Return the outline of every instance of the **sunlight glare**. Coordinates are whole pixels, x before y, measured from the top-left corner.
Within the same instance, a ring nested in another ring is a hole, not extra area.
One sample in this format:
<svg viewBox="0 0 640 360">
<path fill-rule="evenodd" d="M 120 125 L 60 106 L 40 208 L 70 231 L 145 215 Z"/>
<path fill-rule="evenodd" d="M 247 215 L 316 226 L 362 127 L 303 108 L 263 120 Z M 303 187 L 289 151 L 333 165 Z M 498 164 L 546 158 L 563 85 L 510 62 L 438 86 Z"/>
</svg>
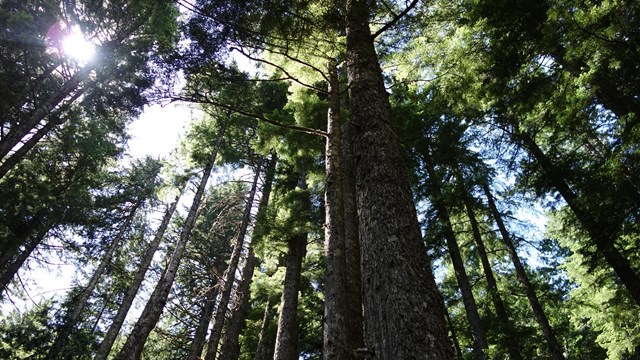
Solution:
<svg viewBox="0 0 640 360">
<path fill-rule="evenodd" d="M 62 39 L 62 49 L 67 56 L 78 61 L 87 62 L 91 60 L 95 52 L 95 48 L 93 44 L 87 40 L 86 40 L 78 27 L 74 26 L 71 32 Z"/>
</svg>

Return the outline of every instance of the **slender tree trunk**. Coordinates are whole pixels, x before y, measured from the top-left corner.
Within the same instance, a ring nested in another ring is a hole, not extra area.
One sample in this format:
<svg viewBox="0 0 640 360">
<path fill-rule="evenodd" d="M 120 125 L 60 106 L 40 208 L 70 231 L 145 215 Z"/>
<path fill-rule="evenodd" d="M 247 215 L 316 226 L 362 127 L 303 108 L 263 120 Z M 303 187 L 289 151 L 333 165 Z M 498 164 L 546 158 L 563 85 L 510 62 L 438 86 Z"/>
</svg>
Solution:
<svg viewBox="0 0 640 360">
<path fill-rule="evenodd" d="M 473 341 L 473 346 L 477 359 L 486 359 L 485 350 L 488 346 L 485 330 L 482 324 L 469 279 L 465 269 L 464 263 L 451 222 L 449 212 L 442 193 L 439 176 L 437 176 L 429 155 L 424 152 L 423 160 L 430 179 L 430 183 L 432 191 L 432 201 L 437 211 L 437 215 L 441 223 L 457 281 L 458 285 L 460 289 L 466 314 L 471 330 Z M 426 148 L 425 152 L 430 151 Z"/>
<path fill-rule="evenodd" d="M 206 186 L 215 162 L 216 157 L 224 135 L 225 127 L 222 126 L 210 158 L 205 166 L 200 183 L 197 189 L 187 216 L 183 225 L 179 240 L 178 240 L 165 270 L 160 280 L 155 288 L 140 317 L 134 327 L 125 344 L 116 357 L 117 360 L 136 360 L 140 359 L 144 345 L 150 333 L 154 328 L 162 313 L 170 292 L 187 243 L 193 229 Z"/>
<path fill-rule="evenodd" d="M 351 118 L 354 124 L 354 152 L 356 163 L 360 236 L 362 246 L 364 305 L 368 351 L 378 359 L 410 359 L 414 358 L 449 359 L 453 357 L 446 327 L 443 302 L 436 285 L 423 241 L 411 193 L 407 172 L 396 137 L 389 103 L 369 26 L 369 2 L 364 0 L 346 0 L 346 35 L 347 69 Z"/>
<path fill-rule="evenodd" d="M 324 241 L 325 265 L 323 355 L 325 359 L 349 359 L 354 358 L 356 346 L 350 343 L 348 336 L 347 321 L 348 315 L 347 273 L 345 252 L 344 199 L 341 180 L 340 144 L 341 136 L 340 100 L 336 62 L 332 60 L 328 67 L 329 75 L 329 106 L 327 124 L 328 135 L 326 139 L 325 160 L 326 179 L 325 192 L 325 237 Z"/>
<path fill-rule="evenodd" d="M 286 267 L 283 291 L 281 298 L 277 331 L 274 354 L 274 360 L 297 360 L 299 355 L 298 350 L 298 320 L 297 316 L 298 308 L 298 295 L 300 288 L 300 281 L 302 269 L 302 263 L 306 253 L 307 237 L 307 233 L 299 233 L 291 236 L 288 240 L 288 250 L 286 258 Z M 301 174 L 299 184 L 300 189 L 306 189 L 306 179 Z M 307 208 L 310 206 L 309 199 L 304 199 L 305 204 L 301 208 Z"/>
<path fill-rule="evenodd" d="M 255 255 L 253 249 L 253 244 L 257 240 L 255 234 L 248 246 L 246 260 L 243 271 L 243 279 L 238 289 L 238 303 L 236 309 L 229 320 L 224 336 L 219 358 L 222 360 L 235 360 L 239 358 L 240 354 L 240 349 L 239 336 L 245 326 L 246 319 L 250 306 L 250 287 L 254 272 L 256 261 Z M 254 234 L 260 233 L 259 229 L 264 225 L 265 218 L 275 174 L 275 167 L 278 158 L 273 154 L 265 170 L 265 177 L 260 200 L 256 217 L 256 224 L 253 231 Z"/>
<path fill-rule="evenodd" d="M 201 358 L 202 353 L 205 343 L 209 325 L 215 308 L 216 297 L 219 293 L 216 291 L 215 280 L 214 280 L 208 290 L 207 290 L 202 312 L 200 316 L 198 326 L 195 333 L 194 338 L 191 344 L 190 351 L 187 357 L 187 360 L 197 360 Z"/>
<path fill-rule="evenodd" d="M 558 341 L 546 315 L 539 301 L 534 288 L 527 275 L 524 267 L 517 253 L 514 243 L 513 243 L 495 203 L 488 185 L 484 183 L 483 189 L 488 202 L 489 208 L 494 219 L 497 225 L 503 241 L 514 265 L 518 279 L 519 279 L 524 289 L 533 312 L 549 347 L 551 355 L 554 360 L 563 360 L 564 358 L 562 347 Z"/>
<path fill-rule="evenodd" d="M 225 273 L 221 294 L 214 314 L 212 326 L 204 360 L 212 360 L 216 359 L 219 344 L 232 291 L 236 272 L 247 233 L 248 227 L 251 221 L 251 211 L 255 198 L 257 188 L 257 184 L 261 171 L 261 160 L 256 167 L 253 181 L 247 201 L 243 219 L 236 239 L 227 269 Z"/>
<path fill-rule="evenodd" d="M 467 190 L 462 183 L 460 186 L 464 203 L 471 227 L 474 240 L 475 240 L 477 252 L 480 258 L 487 285 L 496 313 L 498 321 L 502 329 L 503 342 L 509 353 L 511 359 L 522 359 L 519 349 L 521 339 L 516 335 L 513 327 L 509 319 L 507 309 L 500 295 L 495 277 L 492 270 L 481 234 L 479 225 L 476 219 L 472 201 Z M 463 181 L 461 176 L 458 181 Z"/>
<path fill-rule="evenodd" d="M 446 311 L 446 318 L 447 324 L 451 334 L 451 341 L 452 341 L 455 352 L 455 357 L 461 359 L 462 359 L 463 355 L 460 346 L 456 331 L 451 320 L 450 316 L 448 311 Z"/>
<path fill-rule="evenodd" d="M 0 259 L 0 263 L 5 263 L 0 269 L 0 299 L 2 299 L 2 295 L 15 276 L 15 275 L 33 252 L 45 237 L 49 230 L 50 229 L 41 229 L 36 235 L 27 239 L 25 247 L 14 259 L 7 253 L 3 253 L 3 259 Z"/>
<path fill-rule="evenodd" d="M 98 266 L 94 272 L 90 280 L 73 304 L 66 316 L 64 323 L 58 331 L 55 339 L 45 358 L 46 359 L 56 359 L 60 354 L 80 317 L 80 316 L 99 281 L 110 264 L 115 252 L 119 247 L 134 218 L 136 212 L 143 202 L 140 199 L 132 208 L 124 222 L 121 226 L 118 233 L 111 243 Z"/>
<path fill-rule="evenodd" d="M 87 79 L 93 70 L 93 66 L 85 66 L 75 74 L 66 82 L 48 99 L 35 111 L 31 114 L 18 126 L 10 131 L 0 142 L 0 159 L 4 159 L 14 147 L 16 147 L 25 136 L 31 131 L 53 110 L 69 96 L 73 99 L 77 98 L 72 94 L 77 90 L 81 83 Z"/>
<path fill-rule="evenodd" d="M 56 121 L 49 121 L 40 128 L 18 149 L 2 162 L 0 166 L 0 179 L 4 177 L 14 166 L 18 164 L 35 145 L 56 126 L 63 123 L 68 119 L 64 118 L 61 118 Z M 68 104 L 71 104 L 85 92 L 85 88 L 81 88 L 68 100 Z"/>
<path fill-rule="evenodd" d="M 238 287 L 236 298 L 237 302 L 235 308 L 228 321 L 221 348 L 219 360 L 237 360 L 240 355 L 240 349 L 239 336 L 244 326 L 247 313 L 249 309 L 250 285 L 254 274 L 255 262 L 255 255 L 251 246 L 249 245 L 248 253 L 246 257 L 245 264 L 243 268 L 242 280 Z"/>
<path fill-rule="evenodd" d="M 562 172 L 542 150 L 534 140 L 526 134 L 519 132 L 516 135 L 537 160 L 546 174 L 548 178 L 567 203 L 574 213 L 581 224 L 590 236 L 599 252 L 613 269 L 630 294 L 632 299 L 640 306 L 640 278 L 627 259 L 614 245 L 614 235 L 616 231 L 602 221 L 598 221 L 597 217 L 590 213 L 582 207 L 578 198 L 564 178 Z"/>
<path fill-rule="evenodd" d="M 353 158 L 352 140 L 353 134 L 351 121 L 342 121 L 341 142 L 341 166 L 340 171 L 341 175 L 343 196 L 345 253 L 348 297 L 347 306 L 347 335 L 352 348 L 365 349 L 364 338 L 362 291 L 361 250 L 359 238 L 355 175 L 355 170 Z"/>
<path fill-rule="evenodd" d="M 163 238 L 170 221 L 176 209 L 181 194 L 178 194 L 173 202 L 166 210 L 160 225 L 156 231 L 154 238 L 151 242 L 143 255 L 131 282 L 128 287 L 116 314 L 111 323 L 97 351 L 95 360 L 106 360 L 110 352 L 123 324 L 137 294 L 144 280 L 146 274 L 152 262 L 154 256 Z"/>
<path fill-rule="evenodd" d="M 270 323 L 273 316 L 273 312 L 272 307 L 274 301 L 273 298 L 269 297 L 265 306 L 265 309 L 258 338 L 258 343 L 256 349 L 254 360 L 268 360 L 268 350 L 267 329 Z"/>
</svg>

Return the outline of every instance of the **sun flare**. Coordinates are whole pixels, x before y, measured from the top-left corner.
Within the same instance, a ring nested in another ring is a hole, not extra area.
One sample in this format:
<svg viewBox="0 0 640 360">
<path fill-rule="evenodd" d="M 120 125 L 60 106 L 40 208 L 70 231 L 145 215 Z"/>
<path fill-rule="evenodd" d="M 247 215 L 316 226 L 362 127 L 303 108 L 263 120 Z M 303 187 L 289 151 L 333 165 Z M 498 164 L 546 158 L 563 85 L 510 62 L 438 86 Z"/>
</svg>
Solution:
<svg viewBox="0 0 640 360">
<path fill-rule="evenodd" d="M 61 44 L 65 55 L 76 60 L 80 61 L 87 62 L 91 60 L 95 52 L 95 48 L 93 44 L 84 38 L 80 30 L 74 27 L 70 33 L 62 39 Z"/>
</svg>

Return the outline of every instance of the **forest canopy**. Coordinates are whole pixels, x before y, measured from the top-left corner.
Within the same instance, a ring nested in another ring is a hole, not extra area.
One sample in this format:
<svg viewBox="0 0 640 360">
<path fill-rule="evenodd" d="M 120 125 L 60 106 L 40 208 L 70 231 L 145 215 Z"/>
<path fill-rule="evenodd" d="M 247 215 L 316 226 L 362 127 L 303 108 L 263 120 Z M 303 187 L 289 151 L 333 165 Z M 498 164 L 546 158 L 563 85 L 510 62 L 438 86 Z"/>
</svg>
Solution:
<svg viewBox="0 0 640 360">
<path fill-rule="evenodd" d="M 383 1 L 123 0 L 3 0 L 0 9 L 0 359 L 383 359 L 638 359 L 640 351 L 640 2 L 627 0 L 578 1 L 424 0 Z M 131 153 L 132 124 L 152 106 L 179 106 L 189 128 L 164 158 Z M 34 290 L 59 277 L 67 286 L 40 295 Z"/>
</svg>

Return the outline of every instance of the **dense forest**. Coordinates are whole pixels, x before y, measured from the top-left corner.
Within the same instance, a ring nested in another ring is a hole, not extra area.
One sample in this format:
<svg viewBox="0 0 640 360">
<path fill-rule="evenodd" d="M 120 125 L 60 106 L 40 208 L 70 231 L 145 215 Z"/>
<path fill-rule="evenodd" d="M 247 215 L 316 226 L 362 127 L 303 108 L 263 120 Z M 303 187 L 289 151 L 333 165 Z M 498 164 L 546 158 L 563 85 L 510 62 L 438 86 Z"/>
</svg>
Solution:
<svg viewBox="0 0 640 360">
<path fill-rule="evenodd" d="M 0 13 L 0 359 L 268 359 L 281 360 L 314 359 L 640 359 L 640 2 L 629 0 L 379 0 L 229 0 L 1 0 Z M 129 151 L 130 125 L 151 106 L 182 106 L 190 127 L 168 156 L 136 156 Z M 58 277 L 69 286 L 39 295 L 33 290 Z"/>
</svg>

